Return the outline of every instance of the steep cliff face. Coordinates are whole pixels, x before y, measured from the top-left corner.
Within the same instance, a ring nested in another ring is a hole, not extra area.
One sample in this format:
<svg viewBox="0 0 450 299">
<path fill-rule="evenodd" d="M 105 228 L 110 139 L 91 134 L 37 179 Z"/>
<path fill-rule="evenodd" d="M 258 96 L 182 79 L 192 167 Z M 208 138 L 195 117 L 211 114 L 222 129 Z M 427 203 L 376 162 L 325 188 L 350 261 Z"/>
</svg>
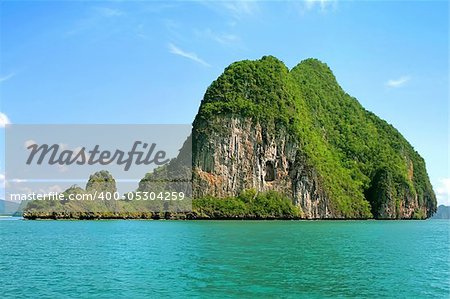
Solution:
<svg viewBox="0 0 450 299">
<path fill-rule="evenodd" d="M 275 57 L 264 57 L 260 60 L 238 62 L 229 66 L 219 78 L 208 88 L 194 123 L 193 134 L 193 190 L 195 198 L 210 195 L 220 197 L 235 196 L 247 189 L 262 191 L 274 190 L 289 196 L 301 209 L 305 218 L 376 218 L 391 219 L 428 217 L 436 210 L 436 199 L 427 175 L 424 161 L 396 129 L 363 108 L 360 104 L 341 89 L 331 71 L 325 64 L 313 59 L 305 60 L 290 71 Z"/>
<path fill-rule="evenodd" d="M 333 217 L 327 206 L 327 199 L 323 191 L 319 189 L 320 184 L 314 170 L 307 165 L 299 153 L 299 142 L 289 134 L 284 126 L 278 126 L 273 123 L 266 123 L 254 122 L 249 118 L 237 116 L 225 116 L 221 117 L 215 117 L 204 123 L 197 125 L 204 130 L 196 130 L 193 141 L 195 145 L 193 171 L 194 198 L 210 195 L 222 197 L 239 195 L 243 190 L 252 189 L 259 191 L 276 191 L 289 196 L 295 204 L 301 206 L 305 218 L 314 218 Z"/>
</svg>

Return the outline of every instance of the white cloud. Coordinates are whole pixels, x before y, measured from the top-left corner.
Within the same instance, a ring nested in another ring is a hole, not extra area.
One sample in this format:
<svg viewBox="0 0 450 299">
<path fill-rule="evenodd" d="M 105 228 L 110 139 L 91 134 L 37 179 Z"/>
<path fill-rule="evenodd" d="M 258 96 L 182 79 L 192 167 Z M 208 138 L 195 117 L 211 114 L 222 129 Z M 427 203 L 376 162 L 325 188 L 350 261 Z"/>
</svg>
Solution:
<svg viewBox="0 0 450 299">
<path fill-rule="evenodd" d="M 170 53 L 181 56 L 187 58 L 204 66 L 210 67 L 209 66 L 211 65 L 209 64 L 197 56 L 197 54 L 191 52 L 187 52 L 175 46 L 175 45 L 171 43 L 168 45 L 169 51 Z"/>
<path fill-rule="evenodd" d="M 259 13 L 260 9 L 259 5 L 257 1 L 210 1 L 206 0 L 197 2 L 206 6 L 212 10 L 220 14 L 224 14 L 236 20 L 238 20 L 257 15 Z"/>
<path fill-rule="evenodd" d="M 229 2 L 227 1 L 222 3 L 225 9 L 227 9 L 231 14 L 234 18 L 238 18 L 239 19 L 246 16 L 250 16 L 256 14 L 259 10 L 259 6 L 257 2 L 255 1 L 231 1 Z"/>
<path fill-rule="evenodd" d="M 411 77 L 407 76 L 403 76 L 398 79 L 392 79 L 386 82 L 386 86 L 393 88 L 397 88 L 402 86 L 406 84 L 409 80 L 410 82 Z"/>
<path fill-rule="evenodd" d="M 84 18 L 79 19 L 73 24 L 72 28 L 64 33 L 64 37 L 69 37 L 87 31 L 91 30 L 93 28 L 99 28 L 103 24 L 103 28 L 108 28 L 109 35 L 116 31 L 112 29 L 112 25 L 116 30 L 121 22 L 117 21 L 112 23 L 106 22 L 106 20 L 115 20 L 120 17 L 126 14 L 121 10 L 107 7 L 89 7 Z"/>
<path fill-rule="evenodd" d="M 30 146 L 37 143 L 35 142 L 37 141 L 35 141 L 31 139 L 30 140 L 26 140 L 24 143 L 24 146 L 26 150 L 29 146 Z"/>
<path fill-rule="evenodd" d="M 12 78 L 17 74 L 15 73 L 10 73 L 10 74 L 0 77 L 0 83 L 4 82 Z"/>
<path fill-rule="evenodd" d="M 11 123 L 7 115 L 1 112 L 0 113 L 0 128 L 4 128 L 7 125 Z"/>
<path fill-rule="evenodd" d="M 450 178 L 444 178 L 439 180 L 438 184 L 435 185 L 437 186 L 435 189 L 438 204 L 450 205 Z"/>
<path fill-rule="evenodd" d="M 13 179 L 9 180 L 10 182 L 15 183 L 19 183 L 28 182 L 28 180 L 24 179 Z"/>
<path fill-rule="evenodd" d="M 116 17 L 124 15 L 124 12 L 120 10 L 106 7 L 96 7 L 95 10 L 98 14 L 104 17 Z"/>
<path fill-rule="evenodd" d="M 294 6 L 296 8 L 300 11 L 301 15 L 307 12 L 315 10 L 319 10 L 321 12 L 326 12 L 331 9 L 335 9 L 337 6 L 337 0 L 303 0 L 305 1 L 295 2 L 291 2 Z"/>
<path fill-rule="evenodd" d="M 5 175 L 4 173 L 0 173 L 0 189 L 4 189 L 5 187 Z"/>
<path fill-rule="evenodd" d="M 197 36 L 204 37 L 212 40 L 224 45 L 229 45 L 238 42 L 240 40 L 238 36 L 233 34 L 225 33 L 218 33 L 213 31 L 209 28 L 206 29 L 202 31 L 198 30 L 194 31 Z"/>
</svg>

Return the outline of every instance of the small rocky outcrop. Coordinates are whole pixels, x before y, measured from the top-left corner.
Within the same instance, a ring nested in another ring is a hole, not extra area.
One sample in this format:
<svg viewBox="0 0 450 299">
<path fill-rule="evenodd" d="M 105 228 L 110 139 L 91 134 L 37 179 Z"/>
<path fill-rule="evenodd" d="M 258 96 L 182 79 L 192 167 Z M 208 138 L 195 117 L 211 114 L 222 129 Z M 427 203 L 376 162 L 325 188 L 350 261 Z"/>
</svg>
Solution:
<svg viewBox="0 0 450 299">
<path fill-rule="evenodd" d="M 117 191 L 115 179 L 113 177 L 108 171 L 102 170 L 90 175 L 89 179 L 86 185 L 86 192 L 96 192 L 94 191 L 103 192 L 108 192 L 113 193 Z"/>
</svg>

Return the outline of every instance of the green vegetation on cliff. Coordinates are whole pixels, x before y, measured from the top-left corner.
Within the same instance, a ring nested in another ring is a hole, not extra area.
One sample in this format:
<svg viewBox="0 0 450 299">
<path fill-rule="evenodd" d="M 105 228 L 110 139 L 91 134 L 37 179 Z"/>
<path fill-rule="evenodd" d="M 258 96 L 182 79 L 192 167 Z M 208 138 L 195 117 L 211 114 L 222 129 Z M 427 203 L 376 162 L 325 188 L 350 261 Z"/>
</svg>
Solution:
<svg viewBox="0 0 450 299">
<path fill-rule="evenodd" d="M 335 216 L 348 218 L 401 218 L 400 212 L 407 202 L 417 202 L 413 217 L 420 218 L 432 215 L 436 208 L 436 199 L 427 175 L 424 160 L 394 127 L 363 108 L 357 100 L 343 91 L 327 65 L 315 59 L 307 59 L 289 71 L 282 62 L 271 56 L 265 56 L 259 61 L 242 61 L 231 64 L 217 80 L 213 82 L 206 92 L 194 124 L 207 120 L 218 115 L 236 115 L 250 117 L 256 121 L 275 124 L 275 128 L 283 126 L 298 139 L 304 159 L 319 175 L 323 188 L 330 199 Z"/>
</svg>

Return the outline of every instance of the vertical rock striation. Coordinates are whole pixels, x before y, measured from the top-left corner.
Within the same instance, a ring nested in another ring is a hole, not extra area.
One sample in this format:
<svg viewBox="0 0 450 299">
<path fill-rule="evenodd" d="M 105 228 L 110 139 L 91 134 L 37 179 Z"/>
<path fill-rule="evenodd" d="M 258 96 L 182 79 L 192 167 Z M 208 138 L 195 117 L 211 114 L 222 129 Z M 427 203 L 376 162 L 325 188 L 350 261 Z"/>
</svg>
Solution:
<svg viewBox="0 0 450 299">
<path fill-rule="evenodd" d="M 222 117 L 215 117 L 204 123 L 198 125 L 204 130 L 195 130 L 193 140 L 194 148 L 193 171 L 194 198 L 210 195 L 221 197 L 236 196 L 244 190 L 253 189 L 263 192 L 271 190 L 279 192 L 291 197 L 296 205 L 300 205 L 306 218 L 316 218 L 333 217 L 328 211 L 326 195 L 319 188 L 318 178 L 313 169 L 307 166 L 304 159 L 300 154 L 298 141 L 290 135 L 284 127 L 273 124 L 254 122 L 249 118 L 237 116 L 226 116 Z"/>
</svg>

